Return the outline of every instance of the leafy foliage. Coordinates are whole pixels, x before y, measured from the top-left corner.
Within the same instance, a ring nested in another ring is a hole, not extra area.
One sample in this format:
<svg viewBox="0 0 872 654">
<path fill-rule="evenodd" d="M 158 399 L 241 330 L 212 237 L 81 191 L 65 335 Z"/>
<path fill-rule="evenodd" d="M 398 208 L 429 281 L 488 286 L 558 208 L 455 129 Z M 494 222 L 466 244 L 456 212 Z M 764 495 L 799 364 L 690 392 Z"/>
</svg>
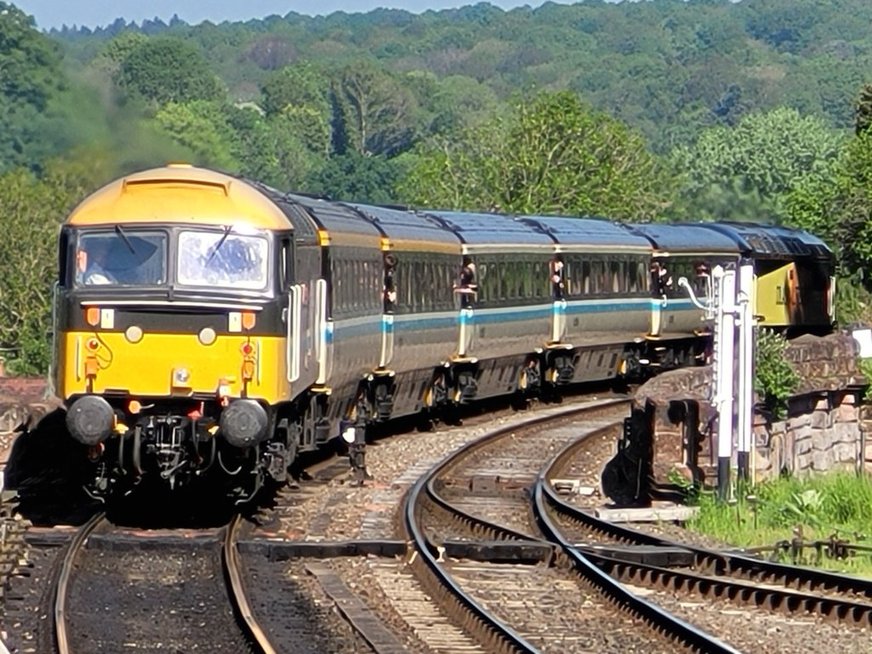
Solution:
<svg viewBox="0 0 872 654">
<path fill-rule="evenodd" d="M 769 112 L 749 114 L 735 127 L 718 126 L 704 131 L 693 147 L 676 147 L 671 156 L 673 167 L 683 173 L 681 212 L 703 219 L 777 220 L 782 213 L 780 205 L 788 194 L 798 186 L 809 187 L 827 180 L 837 157 L 842 140 L 836 131 L 826 126 L 820 119 L 801 116 L 798 111 L 787 108 L 779 108 Z"/>
<path fill-rule="evenodd" d="M 408 148 L 414 139 L 415 131 L 414 115 L 417 109 L 417 103 L 412 93 L 393 76 L 376 66 L 368 63 L 360 62 L 347 66 L 339 71 L 333 83 L 333 96 L 343 129 L 337 130 L 335 148 L 340 155 L 352 151 L 365 155 L 379 155 L 392 156 Z"/>
<path fill-rule="evenodd" d="M 865 84 L 860 92 L 855 111 L 855 131 L 858 136 L 867 131 L 872 124 L 872 84 Z"/>
<path fill-rule="evenodd" d="M 32 19 L 14 6 L 0 1 L 0 125 L 0 172 L 16 165 L 29 165 L 38 159 L 55 153 L 60 149 L 56 141 L 44 132 L 59 116 L 61 104 L 55 101 L 66 91 L 64 76 L 61 71 L 61 57 L 58 45 L 36 31 Z"/>
<path fill-rule="evenodd" d="M 57 232 L 60 222 L 80 198 L 105 179 L 104 162 L 93 157 L 93 153 L 81 152 L 78 157 L 46 162 L 42 177 L 21 168 L 0 175 L 0 212 L 4 217 L 4 233 L 0 243 L 0 258 L 4 263 L 4 274 L 0 276 L 0 348 L 8 354 L 10 372 L 33 374 L 47 370 L 50 358 L 52 337 L 51 333 L 52 287 L 57 274 L 56 265 Z"/>
<path fill-rule="evenodd" d="M 158 105 L 170 102 L 183 102 L 197 100 L 216 100 L 223 99 L 225 92 L 220 81 L 210 70 L 202 54 L 190 43 L 174 38 L 155 38 L 143 42 L 132 48 L 122 60 L 116 76 L 119 86 L 133 96 Z"/>
<path fill-rule="evenodd" d="M 458 209 L 530 213 L 562 213 L 572 215 L 601 215 L 632 220 L 651 220 L 668 202 L 664 189 L 666 184 L 656 161 L 647 151 L 641 138 L 622 124 L 586 106 L 572 93 L 542 93 L 531 101 L 516 104 L 514 114 L 504 118 L 499 116 L 479 127 L 466 129 L 458 139 L 438 138 L 422 150 L 400 192 L 412 203 Z"/>
<path fill-rule="evenodd" d="M 872 134 L 867 130 L 854 137 L 842 148 L 827 177 L 814 180 L 805 180 L 788 197 L 785 204 L 789 222 L 813 231 L 828 241 L 837 253 L 842 275 L 860 281 L 869 289 L 871 280 L 865 272 L 872 261 L 872 150 Z"/>
<path fill-rule="evenodd" d="M 754 489 L 754 502 L 741 495 L 734 506 L 719 502 L 709 495 L 701 496 L 699 516 L 688 523 L 688 527 L 735 546 L 771 546 L 777 543 L 789 543 L 796 539 L 806 542 L 843 538 L 850 542 L 863 544 L 870 538 L 869 526 L 872 522 L 872 483 L 867 475 L 839 472 L 801 479 L 785 476 L 759 484 Z M 832 570 L 847 571 L 868 575 L 872 569 L 872 561 L 861 553 L 850 559 L 817 558 L 814 550 L 806 550 L 803 560 Z"/>
<path fill-rule="evenodd" d="M 776 415 L 780 415 L 785 409 L 787 400 L 796 389 L 800 381 L 799 376 L 784 356 L 788 344 L 786 339 L 783 335 L 768 329 L 760 329 L 757 336 L 756 349 L 756 372 L 754 382 L 755 390 L 764 397 L 764 401 Z"/>
<path fill-rule="evenodd" d="M 379 156 L 364 156 L 354 152 L 343 156 L 333 157 L 322 170 L 312 176 L 311 181 L 312 190 L 337 199 L 352 200 L 366 203 L 389 204 L 393 201 L 387 191 L 395 186 L 401 170 L 400 165 L 394 160 Z"/>
</svg>

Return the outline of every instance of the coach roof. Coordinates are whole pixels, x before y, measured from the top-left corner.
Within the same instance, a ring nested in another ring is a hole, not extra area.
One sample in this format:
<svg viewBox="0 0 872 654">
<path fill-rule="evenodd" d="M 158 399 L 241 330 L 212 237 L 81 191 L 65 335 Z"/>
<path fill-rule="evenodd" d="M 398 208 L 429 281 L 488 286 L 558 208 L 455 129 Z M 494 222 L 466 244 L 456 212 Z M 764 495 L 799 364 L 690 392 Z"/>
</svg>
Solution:
<svg viewBox="0 0 872 654">
<path fill-rule="evenodd" d="M 594 218 L 582 218 L 555 216 L 522 216 L 519 220 L 531 225 L 545 233 L 550 234 L 557 243 L 563 246 L 582 246 L 574 249 L 582 249 L 587 246 L 593 248 L 622 249 L 642 251 L 650 251 L 651 247 L 649 240 L 640 235 L 634 234 L 621 225 L 604 219 Z"/>
</svg>

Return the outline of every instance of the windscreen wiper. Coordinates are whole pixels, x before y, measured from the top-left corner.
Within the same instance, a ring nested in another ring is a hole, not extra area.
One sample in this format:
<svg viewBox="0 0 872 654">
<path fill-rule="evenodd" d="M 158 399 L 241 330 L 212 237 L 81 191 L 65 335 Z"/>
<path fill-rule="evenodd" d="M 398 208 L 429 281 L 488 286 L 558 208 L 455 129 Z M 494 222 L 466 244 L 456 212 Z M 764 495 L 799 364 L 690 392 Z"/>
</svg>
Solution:
<svg viewBox="0 0 872 654">
<path fill-rule="evenodd" d="M 119 224 L 115 224 L 115 231 L 123 241 L 128 248 L 132 254 L 136 254 L 135 248 L 132 243 Z"/>
<path fill-rule="evenodd" d="M 206 261 L 207 265 L 217 253 L 223 245 L 227 239 L 233 227 L 232 225 L 228 225 L 224 227 L 224 233 L 220 239 L 207 259 Z"/>
</svg>

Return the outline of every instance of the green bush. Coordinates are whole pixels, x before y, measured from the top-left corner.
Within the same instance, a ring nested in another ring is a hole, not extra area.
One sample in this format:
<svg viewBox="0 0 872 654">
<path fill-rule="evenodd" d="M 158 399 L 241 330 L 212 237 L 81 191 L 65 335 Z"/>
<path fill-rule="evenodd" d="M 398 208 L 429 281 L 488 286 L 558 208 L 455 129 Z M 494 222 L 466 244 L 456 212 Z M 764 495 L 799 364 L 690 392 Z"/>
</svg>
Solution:
<svg viewBox="0 0 872 654">
<path fill-rule="evenodd" d="M 781 334 L 769 329 L 760 329 L 757 336 L 756 351 L 756 373 L 754 381 L 754 388 L 762 396 L 765 403 L 776 417 L 783 415 L 788 399 L 797 388 L 800 380 L 799 376 L 784 356 L 788 345 L 786 338 Z"/>
</svg>

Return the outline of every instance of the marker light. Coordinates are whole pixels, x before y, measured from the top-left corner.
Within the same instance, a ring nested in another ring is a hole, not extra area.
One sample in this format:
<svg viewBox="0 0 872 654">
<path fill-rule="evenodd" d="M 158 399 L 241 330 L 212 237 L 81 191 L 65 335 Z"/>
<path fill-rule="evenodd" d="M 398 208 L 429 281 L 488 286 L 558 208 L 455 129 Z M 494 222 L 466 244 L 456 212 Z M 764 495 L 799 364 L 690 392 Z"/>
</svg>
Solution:
<svg viewBox="0 0 872 654">
<path fill-rule="evenodd" d="M 101 313 L 99 307 L 91 306 L 86 308 L 85 313 L 85 319 L 87 324 L 91 326 L 97 326 L 100 322 Z"/>
</svg>

